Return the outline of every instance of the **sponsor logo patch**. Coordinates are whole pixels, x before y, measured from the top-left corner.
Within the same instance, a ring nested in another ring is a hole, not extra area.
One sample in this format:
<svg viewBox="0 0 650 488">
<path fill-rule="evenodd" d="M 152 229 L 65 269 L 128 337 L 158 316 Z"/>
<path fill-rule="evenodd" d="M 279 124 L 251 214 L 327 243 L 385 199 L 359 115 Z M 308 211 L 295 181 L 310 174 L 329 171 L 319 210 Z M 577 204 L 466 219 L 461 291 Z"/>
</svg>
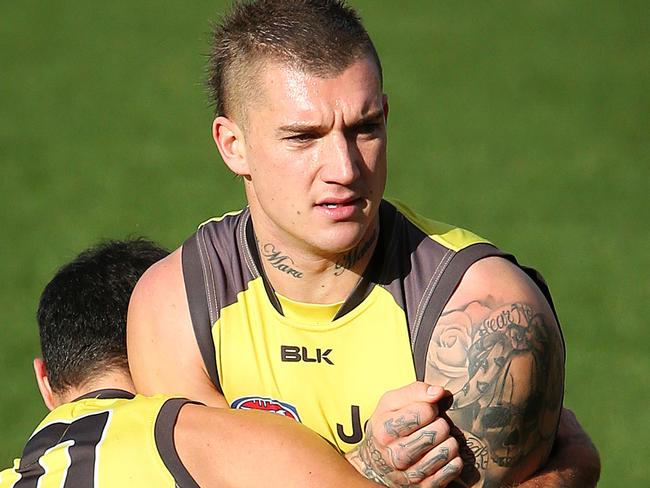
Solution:
<svg viewBox="0 0 650 488">
<path fill-rule="evenodd" d="M 231 408 L 235 409 L 250 410 L 260 410 L 278 414 L 288 417 L 300 423 L 301 421 L 296 408 L 291 404 L 270 398 L 266 397 L 249 396 L 236 399 L 231 403 Z"/>
<path fill-rule="evenodd" d="M 334 365 L 333 361 L 327 356 L 332 352 L 332 348 L 325 349 L 319 348 L 315 348 L 315 354 L 310 357 L 309 350 L 305 346 L 281 345 L 281 360 L 284 362 L 294 362 L 317 363 L 326 363 L 330 365 Z"/>
</svg>

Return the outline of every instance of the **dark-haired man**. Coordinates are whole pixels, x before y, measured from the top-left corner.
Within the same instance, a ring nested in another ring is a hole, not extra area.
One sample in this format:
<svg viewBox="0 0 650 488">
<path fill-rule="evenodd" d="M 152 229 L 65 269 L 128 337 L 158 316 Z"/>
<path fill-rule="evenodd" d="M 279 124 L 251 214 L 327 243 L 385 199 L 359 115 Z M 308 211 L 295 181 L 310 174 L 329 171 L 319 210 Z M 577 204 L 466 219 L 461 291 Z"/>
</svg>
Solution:
<svg viewBox="0 0 650 488">
<path fill-rule="evenodd" d="M 376 485 L 364 478 L 330 446 L 307 428 L 286 418 L 259 413 L 210 408 L 182 399 L 158 395 L 150 397 L 135 395 L 126 360 L 125 328 L 128 300 L 138 278 L 151 264 L 169 254 L 146 240 L 109 242 L 87 251 L 59 270 L 41 295 L 38 317 L 43 358 L 34 361 L 37 382 L 50 414 L 39 424 L 14 467 L 0 473 L 0 488 L 55 487 L 208 487 L 293 486 L 368 487 Z"/>
<path fill-rule="evenodd" d="M 449 441 L 447 419 L 462 446 L 465 465 L 461 478 L 468 485 L 499 486 L 521 482 L 545 464 L 553 445 L 562 406 L 564 375 L 564 346 L 548 290 L 539 275 L 473 233 L 423 218 L 401 203 L 385 201 L 387 98 L 383 92 L 381 64 L 371 41 L 354 10 L 336 0 L 258 0 L 238 3 L 215 30 L 210 81 L 217 109 L 212 135 L 227 166 L 242 178 L 249 207 L 205 224 L 174 253 L 148 271 L 137 286 L 130 306 L 128 336 L 132 372 L 138 391 L 178 393 L 214 405 L 284 411 L 306 424 L 350 454 L 368 475 L 388 485 L 416 484 L 436 473 L 437 461 L 454 455 L 440 447 Z M 432 415 L 430 407 L 404 397 L 396 409 L 374 408 L 383 392 L 419 380 L 442 386 L 453 394 L 453 403 L 443 418 Z M 597 456 L 590 447 L 583 452 L 597 463 Z M 173 353 L 180 359 L 172 364 L 166 360 Z"/>
</svg>

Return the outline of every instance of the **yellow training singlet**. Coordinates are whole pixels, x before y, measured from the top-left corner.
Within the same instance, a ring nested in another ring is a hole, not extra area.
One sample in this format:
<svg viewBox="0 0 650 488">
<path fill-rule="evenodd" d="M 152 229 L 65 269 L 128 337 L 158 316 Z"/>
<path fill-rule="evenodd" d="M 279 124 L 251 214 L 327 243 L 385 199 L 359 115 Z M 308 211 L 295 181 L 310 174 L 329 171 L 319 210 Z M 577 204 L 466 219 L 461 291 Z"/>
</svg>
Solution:
<svg viewBox="0 0 650 488">
<path fill-rule="evenodd" d="M 0 472 L 0 488 L 61 488 L 86 487 L 106 488 L 175 487 L 198 487 L 178 458 L 173 439 L 173 430 L 180 409 L 188 400 L 159 395 L 152 397 L 135 396 L 122 390 L 102 390 L 85 395 L 76 401 L 57 407 L 40 423 L 26 445 L 21 459 L 16 460 L 13 468 Z"/>
<path fill-rule="evenodd" d="M 471 232 L 421 218 L 402 205 L 383 201 L 380 210 L 380 233 L 376 249 L 360 283 L 344 303 L 330 306 L 297 303 L 276 295 L 264 274 L 248 209 L 205 223 L 183 245 L 183 274 L 194 330 L 205 365 L 213 381 L 233 408 L 266 410 L 284 415 L 304 423 L 344 451 L 349 451 L 362 440 L 366 420 L 370 417 L 383 393 L 423 378 L 427 352 L 433 328 L 444 306 L 468 267 L 479 259 L 488 256 L 502 256 L 513 259 Z M 274 267 L 292 273 L 291 259 L 272 249 L 262 249 Z"/>
</svg>

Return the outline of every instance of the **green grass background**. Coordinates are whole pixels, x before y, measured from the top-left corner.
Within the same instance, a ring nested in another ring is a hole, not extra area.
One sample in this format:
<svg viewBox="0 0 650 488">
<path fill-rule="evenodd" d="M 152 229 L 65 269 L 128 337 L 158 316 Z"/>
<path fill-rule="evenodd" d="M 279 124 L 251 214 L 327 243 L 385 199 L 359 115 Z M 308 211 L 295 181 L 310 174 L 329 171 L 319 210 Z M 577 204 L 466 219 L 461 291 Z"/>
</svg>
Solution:
<svg viewBox="0 0 650 488">
<path fill-rule="evenodd" d="M 555 0 L 463 2 L 355 0 L 382 57 L 390 102 L 388 194 L 405 200 L 428 216 L 472 229 L 517 254 L 520 260 L 541 269 L 552 287 L 567 343 L 566 405 L 574 409 L 600 449 L 603 462 L 602 486 L 643 486 L 650 480 L 649 302 L 650 298 L 650 4 L 645 1 L 612 2 Z M 24 0 L 0 2 L 0 310 L 0 467 L 9 464 L 44 413 L 31 371 L 31 360 L 38 352 L 35 310 L 40 291 L 57 267 L 100 238 L 145 235 L 175 248 L 202 220 L 243 204 L 239 183 L 226 172 L 210 137 L 211 114 L 202 85 L 210 19 L 222 10 L 223 2 L 83 1 L 51 2 Z"/>
</svg>

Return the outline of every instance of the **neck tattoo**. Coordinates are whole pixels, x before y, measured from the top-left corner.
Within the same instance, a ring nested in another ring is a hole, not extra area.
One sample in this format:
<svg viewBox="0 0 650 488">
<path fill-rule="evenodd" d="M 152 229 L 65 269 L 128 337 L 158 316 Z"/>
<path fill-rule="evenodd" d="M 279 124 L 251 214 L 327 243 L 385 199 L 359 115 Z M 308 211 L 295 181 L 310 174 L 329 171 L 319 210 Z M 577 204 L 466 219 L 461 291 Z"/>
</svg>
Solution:
<svg viewBox="0 0 650 488">
<path fill-rule="evenodd" d="M 335 276 L 340 276 L 346 269 L 350 269 L 367 254 L 376 240 L 378 233 L 377 229 L 375 229 L 370 237 L 365 241 L 359 244 L 358 246 L 341 256 L 337 261 L 334 268 L 334 272 Z"/>
<path fill-rule="evenodd" d="M 303 273 L 293 267 L 294 263 L 293 259 L 286 255 L 282 254 L 282 252 L 276 249 L 274 245 L 270 243 L 266 243 L 261 249 L 261 253 L 266 259 L 272 267 L 293 277 L 299 279 L 303 277 Z"/>
</svg>

